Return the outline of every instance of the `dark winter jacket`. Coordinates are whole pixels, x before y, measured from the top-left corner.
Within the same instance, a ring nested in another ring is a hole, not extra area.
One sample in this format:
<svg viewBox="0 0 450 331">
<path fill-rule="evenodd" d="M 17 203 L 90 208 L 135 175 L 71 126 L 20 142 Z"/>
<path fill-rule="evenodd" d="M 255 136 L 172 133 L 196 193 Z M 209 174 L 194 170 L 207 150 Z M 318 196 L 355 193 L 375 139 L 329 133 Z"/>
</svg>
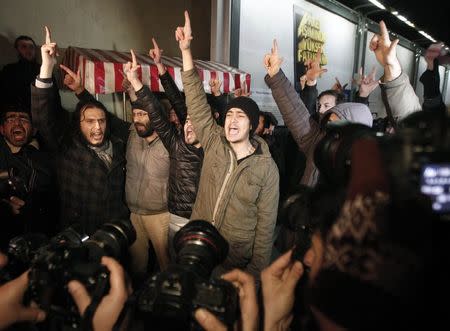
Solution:
<svg viewBox="0 0 450 331">
<path fill-rule="evenodd" d="M 0 170 L 6 177 L 6 173 L 23 182 L 25 186 L 21 185 L 17 185 L 17 189 L 12 189 L 6 182 L 7 178 L 2 176 L 0 180 L 0 197 L 8 200 L 11 194 L 25 201 L 25 205 L 20 210 L 20 214 L 16 215 L 12 215 L 11 208 L 4 202 L 0 200 L 0 213 L 3 226 L 0 237 L 0 249 L 5 252 L 6 246 L 8 242 L 12 237 L 26 233 L 37 232 L 50 236 L 57 232 L 58 203 L 55 203 L 57 196 L 55 189 L 55 177 L 53 173 L 53 165 L 48 153 L 40 150 L 38 142 L 35 138 L 29 143 L 21 147 L 18 152 L 13 153 L 4 138 L 0 136 Z"/>
<path fill-rule="evenodd" d="M 166 114 L 155 96 L 154 96 L 145 85 L 137 94 L 138 100 L 144 106 L 143 109 L 149 113 L 153 126 L 165 147 L 169 153 L 170 160 L 168 205 L 168 209 L 172 213 L 185 218 L 190 218 L 195 201 L 199 184 L 201 170 L 203 159 L 203 148 L 197 148 L 192 145 L 186 144 L 183 131 L 178 131 L 174 125 L 170 123 Z M 186 106 L 181 95 L 168 72 L 160 78 L 166 94 L 170 102 L 174 108 L 178 108 L 177 114 L 186 111 Z M 184 120 L 186 117 L 186 113 L 184 113 Z"/>
<path fill-rule="evenodd" d="M 62 140 L 55 136 L 56 128 L 68 128 L 64 124 L 57 121 L 56 106 L 57 90 L 53 88 L 38 88 L 32 85 L 32 111 L 34 123 L 47 142 L 55 142 L 57 148 L 53 150 L 56 157 L 57 178 L 61 204 L 61 220 L 63 228 L 75 223 L 82 225 L 82 230 L 91 235 L 102 224 L 113 219 L 123 219 L 128 218 L 129 212 L 124 199 L 125 171 L 125 137 L 119 138 L 111 135 L 110 140 L 113 146 L 113 156 L 111 168 L 109 170 L 98 156 L 86 144 L 73 137 L 68 140 Z"/>
</svg>

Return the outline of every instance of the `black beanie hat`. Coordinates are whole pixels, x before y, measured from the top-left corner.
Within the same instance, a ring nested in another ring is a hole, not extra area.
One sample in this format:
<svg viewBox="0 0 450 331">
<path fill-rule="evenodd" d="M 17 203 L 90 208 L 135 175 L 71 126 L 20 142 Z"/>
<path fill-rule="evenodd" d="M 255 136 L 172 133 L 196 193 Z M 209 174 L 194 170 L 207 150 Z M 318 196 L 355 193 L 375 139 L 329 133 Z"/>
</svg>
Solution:
<svg viewBox="0 0 450 331">
<path fill-rule="evenodd" d="M 258 126 L 259 122 L 259 118 L 260 112 L 259 108 L 255 101 L 248 97 L 241 96 L 231 100 L 227 105 L 226 112 L 233 108 L 237 108 L 243 110 L 249 119 L 251 127 L 250 132 L 250 136 L 252 136 Z"/>
</svg>

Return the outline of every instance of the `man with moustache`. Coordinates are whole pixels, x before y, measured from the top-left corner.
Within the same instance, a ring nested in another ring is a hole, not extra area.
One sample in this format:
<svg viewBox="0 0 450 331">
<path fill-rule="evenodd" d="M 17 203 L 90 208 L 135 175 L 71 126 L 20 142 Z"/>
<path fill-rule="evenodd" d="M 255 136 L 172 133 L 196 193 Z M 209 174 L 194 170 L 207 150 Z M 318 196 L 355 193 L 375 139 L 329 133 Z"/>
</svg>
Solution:
<svg viewBox="0 0 450 331">
<path fill-rule="evenodd" d="M 36 131 L 33 127 L 29 110 L 15 104 L 3 106 L 0 115 L 0 212 L 3 226 L 0 237 L 0 250 L 6 251 L 9 240 L 15 236 L 30 232 L 39 232 L 51 235 L 55 229 L 54 224 L 58 209 L 52 203 L 55 197 L 52 169 L 50 159 L 47 153 L 41 151 L 38 141 L 35 136 Z M 8 182 L 10 178 L 15 178 L 18 183 L 14 185 L 19 189 L 12 189 Z"/>
<path fill-rule="evenodd" d="M 125 136 L 117 137 L 111 130 L 111 117 L 103 104 L 95 100 L 82 101 L 78 103 L 75 111 L 69 121 L 67 113 L 62 111 L 57 105 L 58 93 L 52 82 L 52 72 L 56 63 L 56 43 L 51 41 L 50 32 L 46 27 L 46 39 L 41 48 L 42 62 L 39 75 L 31 91 L 32 95 L 32 114 L 34 122 L 46 145 L 54 155 L 56 160 L 57 181 L 60 200 L 61 224 L 65 227 L 76 224 L 80 226 L 82 231 L 89 235 L 96 231 L 103 223 L 116 219 L 125 219 L 129 217 L 129 212 L 124 200 L 125 170 Z"/>
<path fill-rule="evenodd" d="M 125 79 L 123 86 L 130 96 L 133 124 L 121 120 L 114 116 L 110 116 L 111 120 L 111 132 L 117 132 L 124 136 L 123 141 L 128 140 L 126 150 L 126 180 L 125 185 L 126 201 L 131 213 L 131 221 L 136 231 L 137 237 L 135 243 L 130 247 L 131 259 L 131 266 L 134 276 L 138 279 L 147 272 L 148 259 L 149 239 L 155 251 L 160 269 L 165 269 L 169 261 L 167 236 L 170 216 L 168 210 L 167 203 L 169 172 L 169 155 L 162 141 L 153 127 L 153 123 L 150 119 L 147 108 L 153 108 L 153 103 L 147 105 L 146 100 L 137 97 L 130 83 Z M 75 73 L 65 66 L 60 66 L 66 73 L 64 82 L 76 95 L 82 101 L 95 101 L 92 95 L 82 87 L 80 73 Z"/>
</svg>

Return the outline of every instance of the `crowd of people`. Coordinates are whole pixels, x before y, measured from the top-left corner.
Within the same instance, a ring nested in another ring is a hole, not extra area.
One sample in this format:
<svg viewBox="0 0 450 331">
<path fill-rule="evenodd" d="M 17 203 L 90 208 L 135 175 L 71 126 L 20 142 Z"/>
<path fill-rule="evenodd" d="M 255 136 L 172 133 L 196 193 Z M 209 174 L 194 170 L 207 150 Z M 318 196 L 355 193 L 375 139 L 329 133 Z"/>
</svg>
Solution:
<svg viewBox="0 0 450 331">
<path fill-rule="evenodd" d="M 70 280 L 66 288 L 82 316 L 90 312 L 89 328 L 96 331 L 135 328 L 131 315 L 120 319 L 133 293 L 152 272 L 165 270 L 177 260 L 172 242 L 175 234 L 193 219 L 212 223 L 228 244 L 229 249 L 224 261 L 215 267 L 210 276 L 230 282 L 237 288 L 240 310 L 236 328 L 240 330 L 400 330 L 421 326 L 426 295 L 425 273 L 431 250 L 431 222 L 435 219 L 430 202 L 417 190 L 400 197 L 382 146 L 375 133 L 394 136 L 411 127 L 411 118 L 428 112 L 447 121 L 446 109 L 439 89 L 438 52 L 431 48 L 426 54 L 427 68 L 420 80 L 424 85 L 424 105 L 420 103 L 396 55 L 397 40 L 391 41 L 385 23 L 380 21 L 380 34 L 374 34 L 370 47 L 385 72 L 377 80 L 375 69 L 357 79 L 358 90 L 351 102 L 345 98 L 339 82 L 330 90 L 318 92 L 317 81 L 327 70 L 320 65 L 321 50 L 306 64 L 298 92 L 282 70 L 282 55 L 275 39 L 269 53 L 264 56 L 265 79 L 286 126 L 279 126 L 273 114 L 262 112 L 245 87 L 227 96 L 220 92 L 220 80 L 210 80 L 212 94 L 207 94 L 194 64 L 191 48 L 193 37 L 189 16 L 185 11 L 185 23 L 174 31 L 183 62 L 182 74 L 183 92 L 178 89 L 162 60 L 162 51 L 154 39 L 149 55 L 157 67 L 164 95 L 153 93 L 139 78 L 140 66 L 132 49 L 130 62 L 125 65 L 123 86 L 131 102 L 132 124 L 112 114 L 84 88 L 80 72 L 61 65 L 65 85 L 80 99 L 72 113 L 62 107 L 54 74 L 59 50 L 47 27 L 41 48 L 42 64 L 37 65 L 34 40 L 21 35 L 14 44 L 21 59 L 17 64 L 6 66 L 1 73 L 2 107 L 0 125 L 1 217 L 4 225 L 0 248 L 6 255 L 11 238 L 28 233 L 41 232 L 50 237 L 73 225 L 88 237 L 105 223 L 120 220 L 129 222 L 136 233 L 136 239 L 129 249 L 129 259 L 118 261 L 105 255 L 100 262 L 109 270 L 109 292 L 91 309 L 91 294 L 80 280 Z M 22 300 L 29 284 L 28 272 L 0 286 L 0 330 L 20 322 L 43 322 L 49 313 Z M 326 173 L 318 162 L 318 152 L 336 128 L 350 124 L 375 134 L 359 135 L 348 143 L 347 155 L 336 146 Z M 383 128 L 375 130 L 368 97 L 375 88 L 381 88 L 387 115 Z M 192 316 L 204 330 L 225 330 L 230 327 L 208 310 L 200 307 Z M 345 156 L 346 180 L 338 184 L 332 176 Z M 2 254 L 0 260 L 2 267 L 7 263 L 8 257 Z"/>
</svg>

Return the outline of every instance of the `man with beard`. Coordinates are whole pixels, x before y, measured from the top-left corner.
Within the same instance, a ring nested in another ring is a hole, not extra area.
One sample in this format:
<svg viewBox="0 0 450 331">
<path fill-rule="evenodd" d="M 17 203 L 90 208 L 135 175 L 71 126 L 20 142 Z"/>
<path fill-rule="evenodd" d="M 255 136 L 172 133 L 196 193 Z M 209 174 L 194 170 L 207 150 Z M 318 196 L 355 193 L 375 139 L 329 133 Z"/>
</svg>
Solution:
<svg viewBox="0 0 450 331">
<path fill-rule="evenodd" d="M 103 223 L 116 219 L 123 219 L 128 218 L 129 212 L 124 199 L 125 169 L 125 142 L 126 136 L 115 136 L 120 130 L 112 130 L 111 117 L 102 103 L 95 100 L 83 101 L 78 103 L 70 122 L 66 114 L 57 105 L 58 91 L 52 87 L 52 73 L 56 60 L 57 47 L 55 43 L 51 41 L 50 32 L 46 26 L 46 39 L 41 48 L 42 62 L 39 75 L 32 89 L 32 113 L 35 124 L 48 148 L 55 154 L 56 161 L 57 177 L 61 207 L 61 220 L 63 228 L 77 223 L 83 232 L 89 235 L 96 231 Z"/>
<path fill-rule="evenodd" d="M 39 144 L 34 135 L 36 131 L 33 127 L 29 111 L 16 105 L 5 105 L 0 115 L 0 212 L 4 226 L 1 233 L 0 249 L 5 250 L 10 239 L 15 236 L 30 232 L 40 232 L 49 235 L 55 231 L 54 223 L 57 215 L 56 208 L 51 202 L 55 198 L 50 159 L 47 153 L 40 150 Z M 8 178 L 15 182 L 14 189 L 8 183 Z"/>
<path fill-rule="evenodd" d="M 136 242 L 130 247 L 132 271 L 137 278 L 146 273 L 148 262 L 148 239 L 152 243 L 160 268 L 164 270 L 169 261 L 168 248 L 168 231 L 169 215 L 167 204 L 169 169 L 169 155 L 157 133 L 153 128 L 153 124 L 150 120 L 147 108 L 154 105 L 147 106 L 141 98 L 137 99 L 131 86 L 125 82 L 124 87 L 129 92 L 132 108 L 132 125 L 111 115 L 111 130 L 122 132 L 128 141 L 126 149 L 126 179 L 125 188 L 127 205 L 131 212 L 131 221 L 137 233 Z M 67 73 L 64 80 L 65 85 L 75 92 L 79 100 L 96 100 L 82 86 L 80 72 L 76 73 L 61 64 L 62 69 Z"/>
</svg>

